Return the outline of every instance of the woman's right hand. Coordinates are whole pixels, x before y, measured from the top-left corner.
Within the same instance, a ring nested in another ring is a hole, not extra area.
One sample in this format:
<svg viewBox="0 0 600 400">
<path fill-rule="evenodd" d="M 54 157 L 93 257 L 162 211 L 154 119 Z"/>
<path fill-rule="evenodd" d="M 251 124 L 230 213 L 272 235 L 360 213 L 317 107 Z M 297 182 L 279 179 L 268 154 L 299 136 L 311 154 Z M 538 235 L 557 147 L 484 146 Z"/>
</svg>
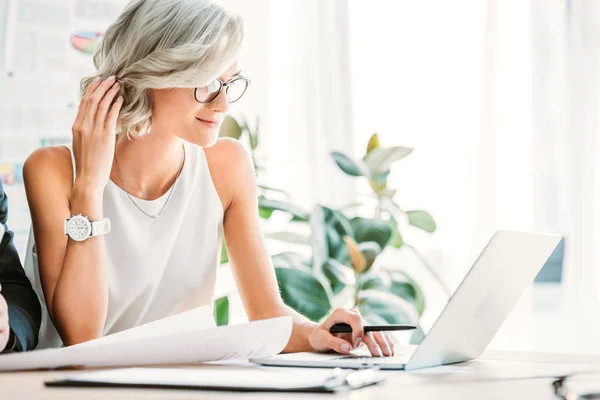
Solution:
<svg viewBox="0 0 600 400">
<path fill-rule="evenodd" d="M 73 141 L 73 150 L 76 166 L 76 178 L 74 187 L 98 194 L 102 192 L 110 177 L 115 149 L 116 137 L 115 130 L 117 119 L 123 100 L 122 95 L 113 103 L 114 98 L 118 93 L 120 85 L 112 75 L 107 80 L 103 81 L 98 76 L 91 84 L 80 102 L 77 115 L 72 127 Z"/>
</svg>

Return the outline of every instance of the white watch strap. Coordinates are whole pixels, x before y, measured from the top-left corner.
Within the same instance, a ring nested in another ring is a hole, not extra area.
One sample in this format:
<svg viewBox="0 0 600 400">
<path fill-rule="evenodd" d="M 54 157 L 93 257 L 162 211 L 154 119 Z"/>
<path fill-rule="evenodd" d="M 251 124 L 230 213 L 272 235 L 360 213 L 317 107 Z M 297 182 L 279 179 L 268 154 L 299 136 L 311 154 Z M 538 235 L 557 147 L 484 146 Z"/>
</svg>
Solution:
<svg viewBox="0 0 600 400">
<path fill-rule="evenodd" d="M 91 235 L 89 236 L 94 236 L 105 235 L 111 232 L 111 226 L 110 219 L 108 218 L 103 218 L 102 220 L 91 222 Z"/>
</svg>

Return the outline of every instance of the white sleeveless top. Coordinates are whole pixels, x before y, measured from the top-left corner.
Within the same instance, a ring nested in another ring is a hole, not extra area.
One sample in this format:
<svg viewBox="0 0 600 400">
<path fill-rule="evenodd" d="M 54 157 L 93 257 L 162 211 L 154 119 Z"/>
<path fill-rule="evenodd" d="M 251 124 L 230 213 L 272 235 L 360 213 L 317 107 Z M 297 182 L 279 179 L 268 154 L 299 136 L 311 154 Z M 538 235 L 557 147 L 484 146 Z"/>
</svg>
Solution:
<svg viewBox="0 0 600 400">
<path fill-rule="evenodd" d="M 108 311 L 103 333 L 106 335 L 159 319 L 203 305 L 212 306 L 217 267 L 219 263 L 222 237 L 223 210 L 221 202 L 212 180 L 203 147 L 184 142 L 185 162 L 170 199 L 158 219 L 148 217 L 135 207 L 124 191 L 110 180 L 104 189 L 103 210 L 104 216 L 111 219 L 112 230 L 105 238 L 106 256 L 108 272 Z M 62 346 L 62 342 L 48 314 L 40 279 L 33 235 L 31 230 L 25 261 L 25 269 L 42 304 L 42 321 L 37 349 Z M 150 215 L 157 213 L 164 204 L 168 196 L 168 191 L 162 197 L 150 201 L 134 198 L 137 205 Z M 75 162 L 70 146 L 64 146 L 69 149 L 73 163 L 73 175 L 75 178 Z"/>
</svg>

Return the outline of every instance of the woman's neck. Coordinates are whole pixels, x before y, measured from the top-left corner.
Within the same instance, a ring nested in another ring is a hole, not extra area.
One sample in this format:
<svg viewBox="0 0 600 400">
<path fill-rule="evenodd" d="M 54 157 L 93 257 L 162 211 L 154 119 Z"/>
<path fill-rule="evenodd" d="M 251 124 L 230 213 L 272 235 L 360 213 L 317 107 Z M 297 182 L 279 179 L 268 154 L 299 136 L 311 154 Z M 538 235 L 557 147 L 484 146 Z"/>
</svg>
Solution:
<svg viewBox="0 0 600 400">
<path fill-rule="evenodd" d="M 182 166 L 183 152 L 182 140 L 177 136 L 170 134 L 161 134 L 156 131 L 141 137 L 134 137 L 130 140 L 124 135 L 119 135 L 116 142 L 115 157 L 111 174 L 111 180 L 120 187 L 131 195 L 142 199 L 151 200 L 158 198 L 168 191 L 174 182 Z"/>
</svg>

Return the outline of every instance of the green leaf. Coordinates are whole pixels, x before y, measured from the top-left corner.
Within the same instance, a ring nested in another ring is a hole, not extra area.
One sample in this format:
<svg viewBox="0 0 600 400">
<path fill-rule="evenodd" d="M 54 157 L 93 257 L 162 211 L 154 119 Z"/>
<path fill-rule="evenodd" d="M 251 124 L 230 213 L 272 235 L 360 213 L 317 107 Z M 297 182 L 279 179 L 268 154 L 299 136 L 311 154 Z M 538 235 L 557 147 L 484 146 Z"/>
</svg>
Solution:
<svg viewBox="0 0 600 400">
<path fill-rule="evenodd" d="M 365 258 L 366 262 L 366 270 L 368 270 L 373 264 L 377 256 L 382 252 L 382 248 L 378 243 L 373 241 L 363 242 L 358 244 L 358 248 Z"/>
<path fill-rule="evenodd" d="M 330 154 L 338 166 L 342 171 L 348 175 L 353 176 L 365 176 L 365 171 L 363 166 L 361 169 L 361 165 L 356 162 L 346 155 L 340 152 L 331 152 Z"/>
<path fill-rule="evenodd" d="M 380 317 L 390 324 L 416 323 L 418 320 L 418 316 L 413 305 L 401 298 L 395 296 L 390 293 L 374 290 L 364 290 L 359 293 L 359 307 L 362 315 L 374 314 Z"/>
<path fill-rule="evenodd" d="M 382 249 L 384 249 L 388 243 L 392 235 L 392 232 L 388 222 L 380 219 L 367 219 L 359 217 L 356 217 L 350 220 L 350 224 L 353 232 L 355 240 L 359 243 L 371 241 L 377 242 Z"/>
<path fill-rule="evenodd" d="M 253 132 L 249 129 L 247 129 L 249 139 L 249 143 L 252 150 L 254 150 L 258 147 L 259 139 L 258 134 Z"/>
<path fill-rule="evenodd" d="M 387 170 L 393 162 L 397 161 L 409 155 L 413 150 L 412 148 L 402 147 L 390 147 L 388 148 L 377 148 L 372 150 L 364 159 L 372 174 L 380 174 Z"/>
<path fill-rule="evenodd" d="M 229 261 L 228 256 L 225 240 L 225 238 L 223 238 L 222 242 L 220 260 L 220 264 L 223 264 L 228 262 Z"/>
<path fill-rule="evenodd" d="M 214 318 L 217 326 L 227 325 L 229 321 L 229 300 L 227 296 L 225 296 L 215 300 L 214 305 Z"/>
<path fill-rule="evenodd" d="M 337 294 L 343 290 L 347 286 L 355 284 L 355 276 L 352 270 L 345 265 L 332 258 L 330 258 L 323 266 L 323 270 L 324 274 L 328 279 L 332 289 L 333 294 Z"/>
<path fill-rule="evenodd" d="M 285 268 L 276 268 L 275 270 L 282 298 L 286 304 L 311 320 L 316 322 L 329 313 L 331 306 L 329 297 L 322 283 L 309 273 L 297 269 Z"/>
<path fill-rule="evenodd" d="M 406 212 L 408 219 L 409 224 L 416 227 L 421 229 L 429 233 L 433 233 L 436 229 L 436 225 L 434 220 L 430 214 L 425 211 L 421 210 L 413 210 Z"/>
<path fill-rule="evenodd" d="M 324 206 L 321 206 L 325 227 L 325 234 L 326 234 L 328 257 L 333 258 L 344 264 L 346 264 L 349 259 L 348 249 L 343 239 L 346 236 L 355 237 L 349 220 L 340 212 Z"/>
<path fill-rule="evenodd" d="M 422 291 L 415 281 L 410 278 L 407 274 L 401 271 L 388 271 L 388 275 L 390 279 L 390 284 L 387 290 L 391 293 L 406 300 L 414 305 L 419 315 L 423 314 L 425 307 L 425 300 Z"/>
<path fill-rule="evenodd" d="M 359 290 L 367 290 L 371 289 L 378 290 L 388 291 L 391 284 L 390 276 L 387 273 L 380 271 L 375 272 L 371 271 L 360 277 L 359 286 Z"/>
<path fill-rule="evenodd" d="M 254 150 L 258 147 L 259 144 L 260 120 L 258 117 L 256 120 L 255 128 L 253 131 L 248 125 L 246 121 L 243 128 L 248 132 L 249 142 L 251 149 Z"/>
<path fill-rule="evenodd" d="M 397 222 L 393 216 L 390 222 L 390 227 L 392 231 L 392 236 L 390 240 L 390 244 L 394 247 L 398 249 L 402 247 L 404 243 L 403 238 L 400 232 L 399 231 Z"/>
<path fill-rule="evenodd" d="M 286 201 L 280 200 L 268 199 L 263 197 L 259 197 L 258 201 L 259 205 L 259 214 L 262 212 L 269 217 L 262 217 L 268 219 L 274 210 L 277 210 L 289 213 L 300 220 L 307 221 L 309 220 L 309 213 L 303 209 Z"/>
<path fill-rule="evenodd" d="M 264 219 L 269 219 L 272 215 L 274 210 L 273 208 L 269 208 L 263 207 L 259 205 L 259 217 L 260 217 Z"/>
<path fill-rule="evenodd" d="M 309 260 L 301 254 L 292 252 L 285 252 L 276 254 L 271 257 L 274 267 L 279 268 L 294 268 L 303 270 L 310 273 L 311 269 Z"/>
<path fill-rule="evenodd" d="M 243 130 L 241 126 L 236 119 L 230 116 L 225 116 L 225 117 L 221 125 L 219 133 L 219 137 L 227 137 L 237 139 L 241 137 Z"/>
</svg>

